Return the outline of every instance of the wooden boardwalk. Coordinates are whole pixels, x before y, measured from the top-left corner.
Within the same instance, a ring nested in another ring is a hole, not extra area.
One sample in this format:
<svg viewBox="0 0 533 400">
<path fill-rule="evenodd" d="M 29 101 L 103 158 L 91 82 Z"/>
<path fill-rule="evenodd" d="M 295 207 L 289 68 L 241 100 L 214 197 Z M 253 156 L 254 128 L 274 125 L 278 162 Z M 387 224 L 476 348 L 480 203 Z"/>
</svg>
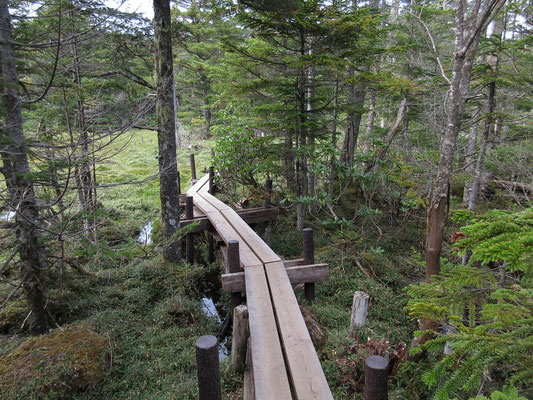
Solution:
<svg viewBox="0 0 533 400">
<path fill-rule="evenodd" d="M 276 400 L 293 399 L 305 400 L 320 399 L 333 399 L 288 277 L 283 261 L 255 232 L 236 212 L 208 192 L 208 175 L 196 182 L 186 193 L 193 196 L 194 205 L 205 214 L 219 235 L 226 244 L 231 240 L 238 240 L 240 261 L 245 277 L 245 286 L 249 316 L 251 344 L 251 358 L 255 399 L 261 400 L 266 399 Z"/>
</svg>

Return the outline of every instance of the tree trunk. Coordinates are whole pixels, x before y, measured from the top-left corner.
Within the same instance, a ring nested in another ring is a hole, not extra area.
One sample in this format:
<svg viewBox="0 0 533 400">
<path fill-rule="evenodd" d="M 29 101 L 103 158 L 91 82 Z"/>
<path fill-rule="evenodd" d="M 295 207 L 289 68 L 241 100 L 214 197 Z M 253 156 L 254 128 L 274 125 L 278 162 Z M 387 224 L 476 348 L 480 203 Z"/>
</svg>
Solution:
<svg viewBox="0 0 533 400">
<path fill-rule="evenodd" d="M 332 133 L 331 140 L 333 153 L 332 153 L 330 161 L 329 187 L 329 201 L 332 202 L 334 197 L 334 193 L 335 177 L 336 177 L 335 170 L 335 154 L 337 147 L 337 129 L 338 107 L 338 89 L 339 85 L 338 78 L 336 76 L 333 106 L 334 107 L 333 112 Z"/>
<path fill-rule="evenodd" d="M 465 166 L 466 164 L 465 174 L 470 177 L 474 176 L 475 169 L 474 156 L 478 133 L 478 122 L 476 119 L 470 128 L 468 138 L 468 145 L 466 150 L 465 159 Z M 468 207 L 471 190 L 472 182 L 465 182 L 463 192 L 463 206 Z M 477 113 L 473 114 L 476 115 Z"/>
<path fill-rule="evenodd" d="M 301 161 L 297 162 L 297 171 L 298 197 L 306 197 L 308 193 L 307 159 L 306 149 L 307 139 L 307 115 L 306 111 L 307 107 L 306 101 L 307 79 L 305 68 L 301 67 L 299 73 L 300 77 L 298 91 L 299 110 L 298 123 L 298 138 L 301 157 Z M 296 206 L 297 212 L 297 229 L 301 230 L 305 227 L 306 206 L 303 202 L 299 201 Z M 305 57 L 306 53 L 305 43 L 306 44 L 304 32 L 300 32 L 300 53 L 301 57 Z"/>
<path fill-rule="evenodd" d="M 357 86 L 352 83 L 348 83 L 347 88 L 347 105 L 349 108 L 347 118 L 347 124 L 345 137 L 342 151 L 341 160 L 350 166 L 353 166 L 354 162 L 354 155 L 357 144 L 362 116 L 362 112 L 366 95 L 366 85 L 361 83 Z M 348 74 L 348 78 L 352 80 L 354 79 L 354 68 L 349 66 Z"/>
<path fill-rule="evenodd" d="M 0 22 L 1 62 L 3 89 L 3 104 L 5 108 L 5 121 L 8 133 L 11 140 L 9 155 L 5 153 L 1 154 L 4 161 L 8 157 L 14 173 L 4 177 L 12 181 L 6 184 L 13 189 L 13 203 L 18 206 L 16 217 L 16 234 L 21 264 L 21 278 L 31 316 L 31 328 L 34 333 L 43 333 L 48 330 L 50 323 L 46 306 L 47 302 L 42 273 L 48 268 L 45 250 L 41 240 L 38 225 L 40 217 L 32 180 L 23 128 L 21 101 L 18 90 L 18 80 L 11 33 L 11 20 L 7 1 L 3 0 L 0 4 Z"/>
<path fill-rule="evenodd" d="M 171 35 L 170 8 L 169 0 L 153 0 L 154 10 L 154 23 L 156 51 L 156 76 L 157 96 L 156 109 L 158 124 L 158 137 L 160 188 L 160 194 L 163 228 L 163 238 L 167 241 L 163 253 L 164 258 L 171 261 L 178 261 L 180 257 L 180 247 L 178 242 L 170 238 L 179 228 L 179 210 L 177 182 L 178 175 L 177 170 L 174 110 L 175 105 L 173 95 L 174 91 L 172 46 Z"/>
<path fill-rule="evenodd" d="M 174 113 L 175 134 L 176 148 L 181 148 L 182 146 L 182 142 L 179 129 L 178 118 L 178 98 L 176 94 L 176 88 L 174 84 L 173 87 L 173 93 Z"/>
<path fill-rule="evenodd" d="M 315 152 L 315 140 L 316 128 L 315 124 L 310 124 L 310 130 L 308 130 L 308 143 L 311 153 L 307 158 L 308 187 L 308 191 L 313 198 L 310 208 L 311 212 L 316 208 L 315 188 L 316 182 L 316 176 L 311 172 L 312 166 L 313 153 Z M 308 117 L 307 116 L 308 121 L 314 121 L 315 119 L 314 111 L 315 91 L 315 84 L 316 66 L 314 65 L 308 68 L 307 85 L 307 107 L 306 109 Z M 309 56 L 313 56 L 313 50 L 311 46 L 309 50 Z M 310 46 L 313 45 L 313 40 L 310 40 Z"/>
<path fill-rule="evenodd" d="M 405 116 L 407 107 L 407 99 L 408 98 L 404 97 L 401 102 L 398 111 L 397 116 L 394 122 L 389 130 L 385 139 L 384 145 L 379 151 L 374 162 L 366 168 L 367 173 L 371 170 L 376 171 L 380 161 L 384 159 L 393 140 L 399 128 L 401 123 Z"/>
<path fill-rule="evenodd" d="M 78 144 L 81 150 L 81 161 L 79 169 L 77 169 L 78 174 L 76 177 L 78 188 L 78 195 L 82 211 L 91 212 L 95 210 L 95 202 L 93 198 L 93 185 L 91 171 L 91 163 L 89 157 L 89 144 L 88 131 L 83 93 L 82 86 L 82 78 L 80 70 L 80 65 L 78 43 L 76 36 L 74 36 L 71 47 L 73 80 L 77 88 L 77 98 L 76 102 L 77 118 L 77 123 L 79 131 L 79 139 Z M 69 9 L 68 16 L 70 20 L 74 20 L 74 12 Z M 89 224 L 88 219 L 85 223 Z"/>
<path fill-rule="evenodd" d="M 287 130 L 284 134 L 284 151 L 283 155 L 284 167 L 284 172 L 286 184 L 289 190 L 295 190 L 296 185 L 295 178 L 294 162 L 293 143 L 293 136 L 291 132 Z"/>
<path fill-rule="evenodd" d="M 204 100 L 203 98 L 204 105 L 203 112 L 206 125 L 205 128 L 205 135 L 208 139 L 211 135 L 211 119 L 212 117 L 211 108 L 208 96 L 208 93 L 205 89 L 203 92 Z"/>
<path fill-rule="evenodd" d="M 449 184 L 452 173 L 453 161 L 456 149 L 458 135 L 461 125 L 469 90 L 469 85 L 473 64 L 480 39 L 488 24 L 504 4 L 506 0 L 477 0 L 477 4 L 473 5 L 471 14 L 467 16 L 467 6 L 465 0 L 458 0 L 455 10 L 455 47 L 452 65 L 452 74 L 448 99 L 446 126 L 440 147 L 441 155 L 437 169 L 437 175 L 433 192 L 430 199 L 428 211 L 427 224 L 426 255 L 426 282 L 430 282 L 433 275 L 440 273 L 440 262 L 444 233 L 446 207 L 449 201 Z M 421 330 L 435 329 L 435 321 L 425 320 L 421 322 Z M 430 335 L 424 335 L 413 341 L 412 346 L 421 345 L 429 339 Z"/>
<path fill-rule="evenodd" d="M 487 89 L 487 115 L 485 121 L 480 145 L 480 149 L 475 169 L 475 176 L 472 185 L 468 204 L 468 208 L 471 212 L 475 212 L 479 196 L 479 191 L 483 170 L 484 161 L 489 141 L 489 136 L 491 129 L 495 122 L 493 114 L 495 109 L 496 83 L 496 76 L 498 69 L 499 59 L 497 53 L 492 53 L 487 56 L 487 63 L 490 69 L 487 73 L 492 75 L 493 79 L 489 83 Z M 494 27 L 492 35 L 497 37 L 500 41 L 503 30 L 503 21 L 501 18 L 497 18 L 494 23 Z"/>
</svg>

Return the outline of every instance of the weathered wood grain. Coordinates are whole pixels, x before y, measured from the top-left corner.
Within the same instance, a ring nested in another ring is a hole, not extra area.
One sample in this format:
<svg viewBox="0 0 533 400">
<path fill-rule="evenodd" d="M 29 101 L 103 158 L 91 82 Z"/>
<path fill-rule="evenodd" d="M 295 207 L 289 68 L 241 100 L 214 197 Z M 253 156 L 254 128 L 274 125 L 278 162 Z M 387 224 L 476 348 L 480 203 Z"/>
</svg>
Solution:
<svg viewBox="0 0 533 400">
<path fill-rule="evenodd" d="M 286 267 L 284 263 L 291 286 L 292 285 L 309 282 L 316 282 L 327 281 L 329 278 L 329 269 L 327 264 L 316 264 L 290 267 Z M 232 293 L 245 291 L 245 277 L 243 272 L 239 272 L 237 273 L 227 273 L 221 275 L 222 286 L 224 291 Z"/>
</svg>

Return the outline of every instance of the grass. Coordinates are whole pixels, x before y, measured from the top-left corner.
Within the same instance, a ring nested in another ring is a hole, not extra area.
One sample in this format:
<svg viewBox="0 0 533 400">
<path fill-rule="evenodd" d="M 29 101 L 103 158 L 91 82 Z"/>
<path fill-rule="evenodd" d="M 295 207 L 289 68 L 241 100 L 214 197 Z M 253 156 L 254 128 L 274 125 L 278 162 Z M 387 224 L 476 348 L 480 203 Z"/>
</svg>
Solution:
<svg viewBox="0 0 533 400">
<path fill-rule="evenodd" d="M 160 219 L 156 131 L 134 131 L 131 136 L 120 138 L 108 148 L 110 155 L 124 146 L 124 150 L 97 167 L 98 184 L 102 186 L 98 194 L 104 212 L 99 218 L 98 240 L 88 236 L 67 244 L 67 250 L 73 253 L 79 264 L 95 276 L 82 276 L 70 269 L 60 280 L 55 269 L 50 274 L 51 281 L 58 283 L 49 290 L 50 303 L 49 308 L 59 325 L 65 327 L 75 324 L 86 324 L 105 340 L 107 349 L 102 357 L 101 374 L 95 385 L 87 385 L 84 390 L 69 384 L 69 379 L 55 358 L 45 357 L 39 363 L 39 371 L 48 371 L 49 378 L 59 384 L 51 390 L 42 390 L 46 382 L 40 374 L 28 374 L 27 380 L 11 385 L 10 399 L 15 391 L 25 398 L 127 399 L 131 398 L 154 399 L 197 399 L 194 345 L 195 338 L 207 334 L 218 334 L 218 323 L 203 314 L 200 301 L 206 277 L 214 274 L 205 266 L 188 266 L 162 262 L 158 248 L 152 246 L 142 251 L 134 241 L 141 227 L 149 221 Z M 20 327 L 25 315 L 25 306 L 19 301 L 13 301 L 2 312 L 2 327 L 4 334 L 0 336 L 0 357 L 21 353 L 28 347 L 28 334 Z M 193 147 L 199 177 L 209 164 L 211 141 Z M 186 190 L 190 179 L 189 160 L 190 150 L 178 151 L 178 164 L 181 172 L 182 190 Z M 225 389 L 231 398 L 236 387 L 237 378 L 224 373 Z M 124 184 L 143 180 L 143 184 Z M 68 341 L 59 342 L 64 349 Z M 54 337 L 55 332 L 42 338 Z M 10 288 L 2 287 L 3 292 Z"/>
<path fill-rule="evenodd" d="M 330 270 L 329 281 L 316 284 L 316 300 L 309 305 L 300 288 L 296 292 L 299 303 L 308 305 L 327 338 L 326 344 L 318 352 L 327 379 L 335 399 L 362 399 L 362 391 L 363 360 L 361 354 L 370 355 L 375 354 L 373 346 L 378 342 L 383 343 L 388 342 L 388 348 L 391 352 L 401 342 L 409 344 L 417 327 L 415 323 L 410 321 L 404 309 L 407 303 L 407 296 L 401 288 L 412 282 L 419 281 L 423 276 L 423 269 L 412 264 L 412 246 L 418 246 L 423 243 L 422 233 L 413 225 L 403 226 L 392 223 L 380 239 L 378 233 L 366 226 L 355 235 L 353 240 L 341 241 L 337 235 L 318 226 L 314 226 L 315 234 L 315 263 L 327 262 Z M 279 254 L 289 257 L 301 257 L 302 253 L 300 234 L 294 229 L 295 221 L 292 216 L 278 219 L 274 226 L 272 247 Z M 367 325 L 358 344 L 349 335 L 350 315 L 354 291 L 363 291 L 371 296 L 367 319 Z M 391 398 L 416 398 L 405 387 L 405 380 L 411 377 L 400 375 L 390 382 Z M 369 250 L 376 241 L 381 247 L 382 251 L 374 253 Z M 363 268 L 370 277 L 366 276 L 356 264 L 356 258 Z M 377 223 L 384 225 L 390 222 L 383 220 Z M 369 338 L 372 345 L 366 345 Z"/>
<path fill-rule="evenodd" d="M 219 292 L 217 266 L 200 265 L 190 266 L 162 262 L 157 246 L 143 248 L 134 241 L 140 229 L 147 222 L 160 220 L 156 133 L 152 131 L 136 131 L 129 137 L 123 137 L 111 146 L 109 151 L 115 151 L 124 146 L 125 150 L 96 168 L 99 184 L 110 187 L 99 189 L 99 200 L 103 206 L 103 213 L 99 218 L 98 240 L 88 236 L 69 244 L 67 250 L 75 255 L 78 262 L 95 276 L 81 276 L 70 269 L 60 280 L 55 269 L 51 273 L 51 280 L 58 283 L 50 292 L 50 309 L 60 326 L 84 324 L 107 341 L 99 384 L 80 389 L 59 391 L 55 389 L 45 396 L 37 391 L 39 377 L 28 378 L 22 388 L 27 398 L 122 399 L 195 399 L 197 394 L 194 342 L 198 336 L 218 333 L 218 323 L 202 313 L 200 298 L 210 289 L 210 296 L 220 296 L 222 306 L 229 304 L 229 296 Z M 357 399 L 362 368 L 360 353 L 373 350 L 364 346 L 368 337 L 380 343 L 388 341 L 391 348 L 403 341 L 408 343 L 415 327 L 403 310 L 407 299 L 401 288 L 409 282 L 419 279 L 421 271 L 409 263 L 412 248 L 417 248 L 423 240 L 417 226 L 391 226 L 381 239 L 368 223 L 342 237 L 317 225 L 315 238 L 316 262 L 329 262 L 330 280 L 316 285 L 317 300 L 308 305 L 300 288 L 296 292 L 300 304 L 307 304 L 327 337 L 327 342 L 318 352 L 328 381 L 336 399 Z M 274 225 L 273 250 L 287 258 L 301 257 L 300 235 L 294 230 L 295 222 L 293 215 L 278 218 Z M 367 292 L 371 297 L 367 326 L 359 346 L 348 337 L 350 313 L 353 294 L 357 289 Z M 14 302 L 7 312 L 12 323 L 5 325 L 6 334 L 0 336 L 0 357 L 9 353 L 28 338 L 24 330 L 18 329 L 25 316 L 23 305 Z M 222 364 L 224 396 L 229 399 L 242 398 L 242 376 L 230 375 L 226 360 Z M 199 147 L 194 143 L 198 177 L 210 163 L 212 142 L 206 141 Z M 178 152 L 178 166 L 181 173 L 182 191 L 186 191 L 190 178 L 189 149 Z M 57 364 L 51 358 L 42 365 L 52 372 Z M 52 373 L 56 380 L 66 382 L 67 376 Z M 400 398 L 409 398 L 408 392 L 402 389 Z M 367 272 L 367 277 L 357 265 L 356 259 Z M 145 181 L 140 185 L 123 183 Z M 386 220 L 377 223 L 384 226 Z M 157 222 L 154 228 L 157 238 Z"/>
</svg>

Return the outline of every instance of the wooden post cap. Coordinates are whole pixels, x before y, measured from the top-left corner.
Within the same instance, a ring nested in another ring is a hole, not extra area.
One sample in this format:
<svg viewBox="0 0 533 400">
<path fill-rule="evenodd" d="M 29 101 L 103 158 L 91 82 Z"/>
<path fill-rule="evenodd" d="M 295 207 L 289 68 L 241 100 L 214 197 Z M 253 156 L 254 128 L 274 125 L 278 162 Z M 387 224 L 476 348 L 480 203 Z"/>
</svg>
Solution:
<svg viewBox="0 0 533 400">
<path fill-rule="evenodd" d="M 387 360 L 383 357 L 375 355 L 366 358 L 365 364 L 370 368 L 374 370 L 384 370 L 388 368 L 388 364 Z"/>
<path fill-rule="evenodd" d="M 211 335 L 206 335 L 199 337 L 196 341 L 196 346 L 198 349 L 205 350 L 211 349 L 212 347 L 217 346 L 218 342 L 216 337 Z"/>
</svg>

